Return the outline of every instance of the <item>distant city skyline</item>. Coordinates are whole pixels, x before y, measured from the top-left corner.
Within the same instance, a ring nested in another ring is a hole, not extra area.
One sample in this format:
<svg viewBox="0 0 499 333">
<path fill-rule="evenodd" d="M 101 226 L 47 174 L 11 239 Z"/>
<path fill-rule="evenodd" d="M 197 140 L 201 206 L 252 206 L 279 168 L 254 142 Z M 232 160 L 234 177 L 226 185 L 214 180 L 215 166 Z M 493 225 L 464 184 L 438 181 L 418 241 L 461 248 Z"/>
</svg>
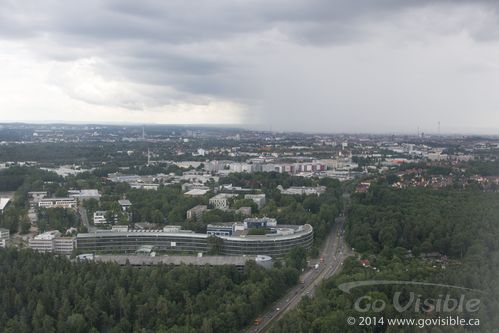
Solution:
<svg viewBox="0 0 499 333">
<path fill-rule="evenodd" d="M 93 123 L 227 125 L 260 130 L 335 133 L 418 133 L 438 133 L 499 134 L 499 4 L 488 1 L 398 1 L 292 0 L 237 2 L 222 0 L 201 3 L 190 1 L 94 1 L 84 1 L 40 3 L 36 1 L 4 2 L 0 9 L 0 122 Z"/>
</svg>

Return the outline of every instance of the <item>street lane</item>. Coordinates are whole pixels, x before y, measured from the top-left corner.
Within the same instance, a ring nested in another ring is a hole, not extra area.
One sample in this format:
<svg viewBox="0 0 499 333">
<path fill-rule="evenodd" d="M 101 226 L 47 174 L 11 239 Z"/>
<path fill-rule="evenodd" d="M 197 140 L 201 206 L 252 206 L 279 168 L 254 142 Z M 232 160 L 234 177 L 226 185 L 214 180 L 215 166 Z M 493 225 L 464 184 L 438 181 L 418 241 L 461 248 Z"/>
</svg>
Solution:
<svg viewBox="0 0 499 333">
<path fill-rule="evenodd" d="M 313 267 L 301 275 L 300 278 L 304 283 L 294 287 L 278 301 L 274 303 L 271 309 L 260 316 L 261 321 L 258 325 L 254 325 L 247 330 L 248 333 L 256 333 L 265 332 L 270 328 L 272 323 L 297 306 L 304 296 L 313 297 L 317 286 L 324 280 L 332 276 L 341 270 L 344 260 L 351 255 L 351 251 L 346 244 L 344 240 L 343 230 L 345 221 L 345 217 L 338 217 L 335 224 L 326 240 L 320 257 L 324 259 L 322 264 L 319 259 L 310 262 L 309 267 Z M 320 264 L 317 270 L 314 268 L 315 264 Z"/>
</svg>

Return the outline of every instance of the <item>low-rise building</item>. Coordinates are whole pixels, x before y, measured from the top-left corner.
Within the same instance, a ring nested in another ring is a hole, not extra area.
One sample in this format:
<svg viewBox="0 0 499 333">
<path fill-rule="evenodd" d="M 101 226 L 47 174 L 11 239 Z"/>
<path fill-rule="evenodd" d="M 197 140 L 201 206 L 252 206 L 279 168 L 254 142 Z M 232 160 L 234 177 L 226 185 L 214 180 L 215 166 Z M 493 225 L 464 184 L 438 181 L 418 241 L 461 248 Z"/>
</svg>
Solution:
<svg viewBox="0 0 499 333">
<path fill-rule="evenodd" d="M 75 247 L 75 238 L 73 237 L 56 237 L 54 240 L 54 252 L 60 254 L 64 254 L 68 255 L 72 253 Z"/>
<path fill-rule="evenodd" d="M 128 231 L 123 232 L 111 231 L 99 231 L 88 233 L 78 233 L 76 241 L 78 250 L 84 253 L 97 252 L 134 252 L 146 246 L 151 247 L 156 251 L 160 251 L 191 253 L 206 253 L 210 251 L 210 246 L 209 242 L 210 234 L 202 234 L 184 231 L 175 232 L 153 231 Z M 249 256 L 266 255 L 278 258 L 283 258 L 294 248 L 300 246 L 306 249 L 311 248 L 313 241 L 313 228 L 307 224 L 302 226 L 293 225 L 276 228 L 275 232 L 262 235 L 250 235 L 243 233 L 227 236 L 221 235 L 221 245 L 220 254 L 230 256 L 238 256 L 245 255 Z M 229 231 L 232 227 L 237 229 L 237 223 L 232 223 L 232 226 L 222 225 L 218 232 Z"/>
<path fill-rule="evenodd" d="M 77 206 L 77 200 L 73 197 L 69 197 L 67 198 L 45 198 L 41 199 L 38 203 L 39 208 L 58 208 L 75 209 Z"/>
<path fill-rule="evenodd" d="M 241 214 L 243 216 L 251 216 L 252 210 L 252 209 L 253 208 L 244 206 L 234 211 L 237 213 Z"/>
<path fill-rule="evenodd" d="M 77 199 L 83 201 L 90 199 L 100 200 L 101 195 L 98 191 L 97 189 L 85 189 L 81 190 L 70 190 L 68 191 L 69 197 L 72 197 Z"/>
<path fill-rule="evenodd" d="M 188 220 L 197 219 L 195 220 L 200 220 L 202 217 L 203 213 L 207 211 L 208 209 L 209 208 L 205 205 L 198 205 L 186 211 L 186 217 Z"/>
<path fill-rule="evenodd" d="M 198 196 L 202 196 L 209 192 L 209 189 L 195 188 L 184 193 L 184 195 L 189 196 L 193 196 L 191 197 Z"/>
<path fill-rule="evenodd" d="M 4 228 L 0 228 L 0 248 L 6 248 L 9 243 L 10 236 L 10 232 L 9 230 Z"/>
<path fill-rule="evenodd" d="M 172 233 L 180 232 L 181 230 L 181 226 L 177 225 L 168 225 L 163 227 L 163 232 L 167 232 Z"/>
<path fill-rule="evenodd" d="M 38 207 L 38 204 L 40 200 L 47 197 L 48 196 L 48 192 L 44 191 L 30 191 L 32 192 L 28 192 L 28 199 L 31 207 L 33 208 Z"/>
<path fill-rule="evenodd" d="M 219 224 L 208 224 L 207 227 L 207 233 L 208 235 L 217 236 L 232 236 L 234 232 L 234 223 L 221 223 Z"/>
<path fill-rule="evenodd" d="M 276 227 L 277 225 L 277 220 L 274 218 L 262 217 L 264 218 L 247 218 L 243 220 L 245 228 L 249 229 L 256 228 L 265 228 Z"/>
<path fill-rule="evenodd" d="M 213 206 L 214 208 L 224 210 L 228 209 L 230 205 L 229 200 L 234 197 L 238 195 L 235 194 L 221 193 L 209 199 L 209 204 Z"/>
<path fill-rule="evenodd" d="M 98 225 L 107 224 L 108 222 L 106 218 L 106 211 L 95 211 L 93 217 L 93 221 L 95 225 Z"/>
<path fill-rule="evenodd" d="M 113 225 L 111 231 L 116 232 L 127 232 L 129 229 L 128 225 Z"/>
<path fill-rule="evenodd" d="M 326 187 L 324 186 L 308 187 L 303 186 L 299 187 L 299 186 L 290 187 L 286 189 L 285 189 L 280 185 L 277 187 L 281 194 L 290 195 L 319 195 L 325 192 L 326 191 Z"/>
<path fill-rule="evenodd" d="M 74 248 L 75 241 L 75 237 L 61 237 L 61 233 L 56 230 L 52 230 L 40 234 L 29 240 L 29 247 L 34 250 L 40 252 L 51 252 L 59 254 L 71 254 Z"/>
<path fill-rule="evenodd" d="M 136 182 L 138 183 L 132 183 L 130 184 L 131 188 L 137 189 L 152 190 L 158 190 L 159 186 L 159 184 L 155 183 L 142 183 Z"/>
<path fill-rule="evenodd" d="M 10 198 L 0 198 L 0 214 L 2 214 L 4 210 L 9 203 L 10 202 Z"/>
<path fill-rule="evenodd" d="M 266 202 L 266 195 L 264 194 L 247 194 L 243 197 L 246 199 L 249 199 L 256 203 L 258 208 L 259 209 L 263 208 Z"/>
<path fill-rule="evenodd" d="M 206 190 L 207 192 L 211 189 L 208 187 L 201 183 L 185 183 L 181 185 L 182 191 L 185 192 L 195 189 L 197 189 Z"/>
<path fill-rule="evenodd" d="M 121 207 L 123 211 L 128 211 L 129 209 L 132 205 L 132 204 L 129 200 L 125 199 L 121 199 L 123 200 L 118 200 L 118 202 Z"/>
<path fill-rule="evenodd" d="M 39 200 L 44 198 L 48 196 L 48 192 L 46 191 L 31 191 L 29 192 L 28 193 L 28 199 L 38 202 Z"/>
</svg>

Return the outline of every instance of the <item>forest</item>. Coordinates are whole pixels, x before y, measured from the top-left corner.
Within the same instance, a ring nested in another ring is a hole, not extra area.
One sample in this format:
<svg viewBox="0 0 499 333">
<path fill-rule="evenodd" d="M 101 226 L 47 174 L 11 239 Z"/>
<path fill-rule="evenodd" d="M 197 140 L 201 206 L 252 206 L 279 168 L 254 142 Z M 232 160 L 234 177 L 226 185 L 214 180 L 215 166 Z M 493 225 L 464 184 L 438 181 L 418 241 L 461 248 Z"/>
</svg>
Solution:
<svg viewBox="0 0 499 333">
<path fill-rule="evenodd" d="M 466 292 L 466 297 L 478 297 L 481 303 L 478 313 L 463 315 L 480 319 L 480 326 L 469 332 L 496 332 L 499 327 L 499 241 L 499 193 L 481 191 L 474 189 L 418 189 L 396 190 L 379 184 L 365 194 L 355 194 L 352 199 L 353 203 L 349 211 L 346 236 L 350 244 L 358 252 L 358 256 L 352 257 L 346 261 L 341 274 L 326 281 L 319 289 L 314 299 L 305 298 L 298 308 L 287 315 L 273 327 L 272 333 L 325 332 L 421 332 L 415 328 L 388 327 L 384 325 L 369 327 L 349 326 L 346 321 L 348 316 L 383 316 L 387 318 L 399 316 L 410 318 L 433 318 L 439 314 L 424 311 L 401 313 L 394 312 L 393 306 L 388 306 L 383 312 L 360 314 L 354 310 L 353 305 L 358 297 L 366 294 L 384 300 L 389 304 L 398 290 L 407 294 L 409 290 L 425 298 L 448 293 L 457 298 L 464 293 L 453 289 L 415 286 L 382 286 L 365 289 L 359 288 L 348 294 L 337 289 L 341 283 L 362 280 L 394 280 L 428 282 L 453 285 L 478 290 L 477 292 Z M 462 327 L 432 327 L 427 332 L 468 332 Z M 360 259 L 369 261 L 368 268 L 361 264 Z"/>
<path fill-rule="evenodd" d="M 175 266 L 163 265 L 139 269 L 129 266 L 121 267 L 115 264 L 84 262 L 71 262 L 66 258 L 36 253 L 27 250 L 1 249 L 0 257 L 0 331 L 5 333 L 98 332 L 141 332 L 192 333 L 238 332 L 252 321 L 259 312 L 280 296 L 298 280 L 298 271 L 291 266 L 267 270 L 249 261 L 242 273 L 232 266 L 209 267 Z"/>
</svg>

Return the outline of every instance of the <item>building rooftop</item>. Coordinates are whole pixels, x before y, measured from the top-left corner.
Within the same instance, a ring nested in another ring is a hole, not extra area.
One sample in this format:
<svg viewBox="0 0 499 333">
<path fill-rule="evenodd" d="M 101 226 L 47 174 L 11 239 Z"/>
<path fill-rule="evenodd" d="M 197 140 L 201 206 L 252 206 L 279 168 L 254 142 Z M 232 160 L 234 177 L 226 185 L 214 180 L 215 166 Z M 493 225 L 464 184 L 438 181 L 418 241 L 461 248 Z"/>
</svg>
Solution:
<svg viewBox="0 0 499 333">
<path fill-rule="evenodd" d="M 100 195 L 97 189 L 84 189 L 82 190 L 70 191 L 70 196 L 79 197 L 101 197 L 101 193 Z"/>
<path fill-rule="evenodd" d="M 51 240 L 55 238 L 60 236 L 60 232 L 57 230 L 50 230 L 52 231 L 47 231 L 34 237 L 35 240 Z"/>
<path fill-rule="evenodd" d="M 146 237 L 156 237 L 160 236 L 197 238 L 201 239 L 211 237 L 207 234 L 195 233 L 189 230 L 174 232 L 165 232 L 161 230 L 148 230 L 124 231 L 102 230 L 97 230 L 97 231 L 86 233 L 77 233 L 77 239 L 99 237 L 115 237 L 122 236 L 131 237 L 139 235 Z M 262 240 L 260 241 L 294 239 L 303 234 L 312 232 L 313 230 L 312 226 L 308 224 L 303 225 L 282 225 L 277 228 L 277 233 L 273 233 L 264 235 L 251 235 L 229 236 L 217 236 L 223 239 L 243 241 L 247 241 Z"/>
<path fill-rule="evenodd" d="M 41 201 L 73 201 L 76 199 L 72 197 L 55 197 L 53 198 L 42 198 Z"/>
<path fill-rule="evenodd" d="M 204 189 L 194 188 L 196 189 L 192 189 L 184 193 L 185 195 L 196 196 L 201 196 L 207 193 L 210 190 Z"/>
<path fill-rule="evenodd" d="M 3 210 L 10 201 L 10 198 L 0 198 L 0 211 Z"/>
</svg>

